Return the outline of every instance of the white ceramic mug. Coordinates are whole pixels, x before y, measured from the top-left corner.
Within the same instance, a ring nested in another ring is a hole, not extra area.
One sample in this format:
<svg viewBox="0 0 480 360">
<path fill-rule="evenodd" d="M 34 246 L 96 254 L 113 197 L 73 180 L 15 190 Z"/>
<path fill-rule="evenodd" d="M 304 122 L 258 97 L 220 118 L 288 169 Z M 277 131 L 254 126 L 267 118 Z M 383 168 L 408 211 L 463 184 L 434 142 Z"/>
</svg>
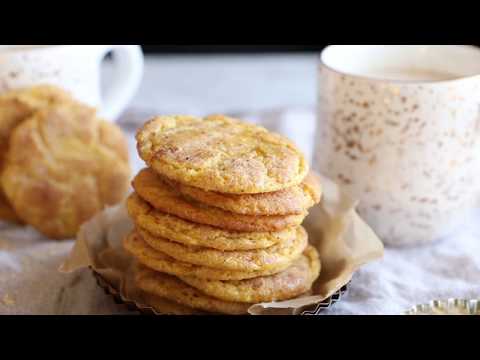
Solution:
<svg viewBox="0 0 480 360">
<path fill-rule="evenodd" d="M 49 84 L 59 86 L 71 92 L 74 97 L 85 103 L 98 108 L 100 115 L 110 120 L 115 120 L 126 107 L 137 91 L 143 75 L 143 54 L 140 46 L 136 45 L 0 45 L 0 93 L 15 89 L 42 84 Z M 113 82 L 108 84 L 103 98 L 101 92 L 101 64 L 108 52 L 113 52 L 114 60 L 115 74 Z"/>
<path fill-rule="evenodd" d="M 469 46 L 441 45 L 336 45 L 328 48 L 321 54 L 318 123 L 316 142 L 315 163 L 318 170 L 345 186 L 352 196 L 360 200 L 359 213 L 388 245 L 410 245 L 425 244 L 449 235 L 459 228 L 478 205 L 479 186 L 480 134 L 480 49 Z"/>
</svg>

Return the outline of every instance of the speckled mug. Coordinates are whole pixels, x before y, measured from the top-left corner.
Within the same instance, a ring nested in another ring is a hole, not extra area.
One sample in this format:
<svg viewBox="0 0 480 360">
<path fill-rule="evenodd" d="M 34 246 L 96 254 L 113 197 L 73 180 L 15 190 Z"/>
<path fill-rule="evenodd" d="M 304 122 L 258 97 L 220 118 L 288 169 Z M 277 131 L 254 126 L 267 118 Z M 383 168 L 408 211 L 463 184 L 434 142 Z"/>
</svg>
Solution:
<svg viewBox="0 0 480 360">
<path fill-rule="evenodd" d="M 92 106 L 99 108 L 100 115 L 109 120 L 115 120 L 125 108 L 138 89 L 143 75 L 143 55 L 141 49 L 138 45 L 0 45 L 0 93 L 15 89 L 42 84 L 52 84 L 66 89 L 79 100 Z M 105 94 L 101 96 L 101 62 L 109 52 L 113 52 L 115 65 L 115 76 L 113 82 L 109 84 Z"/>
<path fill-rule="evenodd" d="M 480 49 L 468 46 L 443 45 L 439 46 L 419 45 L 338 45 L 328 47 L 321 55 L 318 121 L 315 157 L 315 165 L 318 170 L 345 186 L 351 196 L 360 200 L 358 211 L 387 245 L 402 246 L 426 244 L 449 235 L 459 228 L 478 205 L 480 182 L 479 172 L 480 148 Z"/>
</svg>

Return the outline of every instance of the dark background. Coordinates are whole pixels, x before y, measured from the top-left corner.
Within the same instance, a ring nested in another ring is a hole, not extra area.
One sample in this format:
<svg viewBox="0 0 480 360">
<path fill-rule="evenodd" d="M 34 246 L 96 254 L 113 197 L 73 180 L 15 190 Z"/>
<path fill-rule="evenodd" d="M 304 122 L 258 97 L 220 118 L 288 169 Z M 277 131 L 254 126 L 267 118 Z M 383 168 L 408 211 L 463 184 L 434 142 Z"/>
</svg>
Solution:
<svg viewBox="0 0 480 360">
<path fill-rule="evenodd" d="M 320 52 L 326 45 L 213 45 L 180 45 L 176 46 L 168 45 L 142 45 L 147 53 L 259 53 L 282 52 Z"/>
<path fill-rule="evenodd" d="M 320 52 L 325 47 L 329 44 L 323 45 L 176 45 L 178 46 L 170 45 L 142 45 L 146 53 L 175 54 L 214 53 L 259 53 L 304 52 L 312 52 L 316 53 Z"/>
</svg>

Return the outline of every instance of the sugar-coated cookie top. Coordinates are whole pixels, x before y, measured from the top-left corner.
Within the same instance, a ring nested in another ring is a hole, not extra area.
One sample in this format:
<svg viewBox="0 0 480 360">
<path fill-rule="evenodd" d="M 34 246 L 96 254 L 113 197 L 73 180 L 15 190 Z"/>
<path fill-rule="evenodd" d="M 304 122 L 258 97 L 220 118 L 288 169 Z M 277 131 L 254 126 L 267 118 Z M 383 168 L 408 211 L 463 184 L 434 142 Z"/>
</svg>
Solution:
<svg viewBox="0 0 480 360">
<path fill-rule="evenodd" d="M 261 127 L 245 123 L 239 120 L 220 115 L 214 115 L 203 119 L 190 116 L 161 116 L 149 121 L 137 134 L 139 155 L 147 164 L 161 174 L 173 180 L 208 191 L 235 194 L 255 194 L 282 190 L 301 183 L 310 169 L 301 151 L 289 140 L 279 135 L 271 133 Z"/>
<path fill-rule="evenodd" d="M 20 218 L 50 238 L 61 239 L 74 237 L 81 224 L 109 205 L 114 205 L 123 199 L 129 187 L 130 170 L 126 140 L 121 130 L 114 125 L 97 119 L 95 110 L 78 103 L 72 102 L 50 105 L 38 111 L 31 117 L 23 121 L 12 133 L 1 180 L 6 195 Z"/>
</svg>

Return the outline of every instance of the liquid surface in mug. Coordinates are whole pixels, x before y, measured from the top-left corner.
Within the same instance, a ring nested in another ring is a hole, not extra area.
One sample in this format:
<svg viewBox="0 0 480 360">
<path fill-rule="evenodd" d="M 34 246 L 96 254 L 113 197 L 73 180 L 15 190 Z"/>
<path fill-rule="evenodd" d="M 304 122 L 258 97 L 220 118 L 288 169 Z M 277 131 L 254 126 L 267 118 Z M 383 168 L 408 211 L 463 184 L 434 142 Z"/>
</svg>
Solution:
<svg viewBox="0 0 480 360">
<path fill-rule="evenodd" d="M 415 68 L 386 68 L 369 69 L 365 72 L 362 72 L 364 76 L 381 79 L 403 81 L 443 81 L 452 80 L 461 77 L 460 75 L 451 73 L 444 71 L 440 71 L 427 69 Z"/>
</svg>

